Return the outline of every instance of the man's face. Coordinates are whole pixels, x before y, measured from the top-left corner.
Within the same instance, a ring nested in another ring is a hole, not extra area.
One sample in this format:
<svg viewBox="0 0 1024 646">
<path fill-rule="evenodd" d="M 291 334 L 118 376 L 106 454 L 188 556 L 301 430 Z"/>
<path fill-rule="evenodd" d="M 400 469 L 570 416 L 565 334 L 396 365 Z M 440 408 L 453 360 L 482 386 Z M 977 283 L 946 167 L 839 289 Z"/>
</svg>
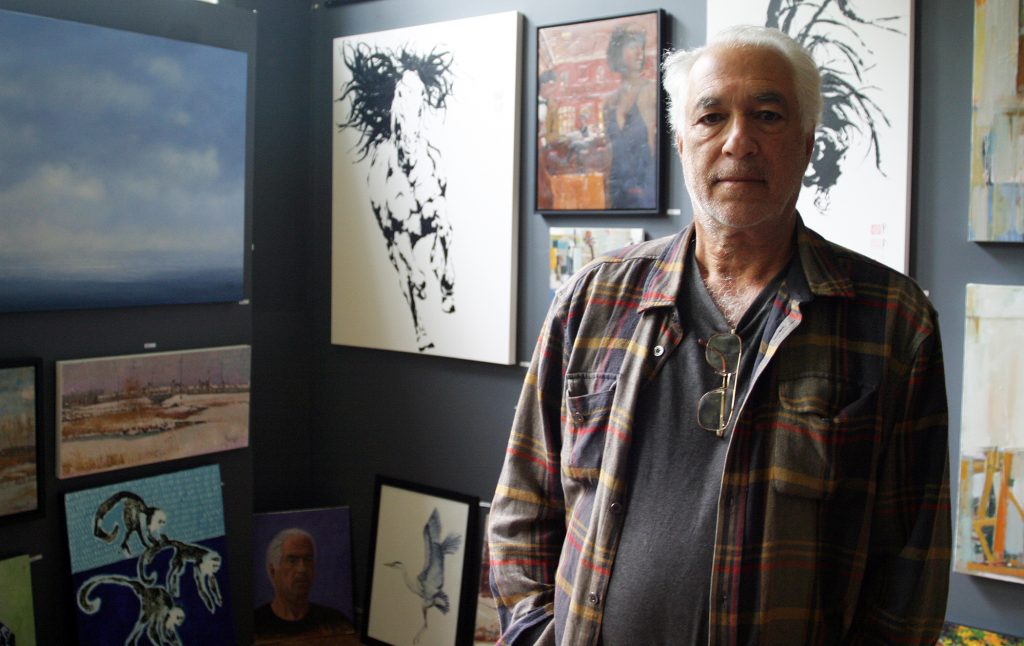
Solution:
<svg viewBox="0 0 1024 646">
<path fill-rule="evenodd" d="M 693 202 L 696 219 L 707 228 L 744 229 L 767 223 L 781 223 L 794 213 L 797 197 L 813 144 L 813 133 L 803 133 L 790 65 L 780 54 L 765 48 L 742 47 L 737 49 L 713 48 L 697 59 L 689 75 L 685 123 L 677 141 L 687 187 Z"/>
<path fill-rule="evenodd" d="M 269 574 L 276 594 L 291 602 L 305 602 L 308 598 L 313 583 L 315 570 L 314 555 L 314 548 L 309 539 L 304 536 L 299 535 L 286 538 L 282 547 L 280 562 L 275 567 L 272 563 L 269 567 Z"/>
</svg>

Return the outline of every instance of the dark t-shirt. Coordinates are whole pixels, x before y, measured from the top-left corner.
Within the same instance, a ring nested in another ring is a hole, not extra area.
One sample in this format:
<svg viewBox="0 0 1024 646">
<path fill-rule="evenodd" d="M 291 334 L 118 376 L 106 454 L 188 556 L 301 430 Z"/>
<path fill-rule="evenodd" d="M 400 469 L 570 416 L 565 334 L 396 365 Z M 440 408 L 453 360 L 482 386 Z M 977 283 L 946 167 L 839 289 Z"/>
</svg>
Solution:
<svg viewBox="0 0 1024 646">
<path fill-rule="evenodd" d="M 312 603 L 307 614 L 303 619 L 292 621 L 282 619 L 274 613 L 269 603 L 256 608 L 254 615 L 254 631 L 258 639 L 290 637 L 300 635 L 316 635 L 349 634 L 354 631 L 352 624 L 345 615 L 336 609 Z"/>
<path fill-rule="evenodd" d="M 602 641 L 605 646 L 629 644 L 706 644 L 711 574 L 721 480 L 730 432 L 721 437 L 698 426 L 697 403 L 703 393 L 722 385 L 722 378 L 707 364 L 703 343 L 715 333 L 729 331 L 729 326 L 709 296 L 691 252 L 679 300 L 679 316 L 685 337 L 652 383 L 648 384 L 639 396 L 631 450 L 626 515 L 607 592 L 602 627 Z M 752 378 L 758 347 L 786 269 L 761 292 L 735 330 L 744 342 L 737 382 L 736 407 L 740 406 Z"/>
</svg>

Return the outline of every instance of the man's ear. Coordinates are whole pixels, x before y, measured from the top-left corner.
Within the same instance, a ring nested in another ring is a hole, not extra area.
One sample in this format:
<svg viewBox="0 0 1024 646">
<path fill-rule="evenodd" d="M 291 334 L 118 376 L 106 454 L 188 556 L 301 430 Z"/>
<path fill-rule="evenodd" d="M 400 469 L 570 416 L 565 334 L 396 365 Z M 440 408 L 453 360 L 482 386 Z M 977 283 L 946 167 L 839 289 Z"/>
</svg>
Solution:
<svg viewBox="0 0 1024 646">
<path fill-rule="evenodd" d="M 805 145 L 805 155 L 809 162 L 814 147 L 815 135 L 816 129 L 807 135 Z"/>
<path fill-rule="evenodd" d="M 675 140 L 677 153 L 681 159 L 683 150 L 683 143 L 681 135 L 676 135 Z"/>
</svg>

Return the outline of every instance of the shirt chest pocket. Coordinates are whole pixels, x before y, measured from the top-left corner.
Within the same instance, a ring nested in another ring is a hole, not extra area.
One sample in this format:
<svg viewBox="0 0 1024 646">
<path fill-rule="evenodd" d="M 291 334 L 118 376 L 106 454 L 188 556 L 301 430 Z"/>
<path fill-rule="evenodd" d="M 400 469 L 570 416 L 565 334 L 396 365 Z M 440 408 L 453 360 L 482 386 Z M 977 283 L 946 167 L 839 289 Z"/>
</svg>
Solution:
<svg viewBox="0 0 1024 646">
<path fill-rule="evenodd" d="M 612 419 L 612 405 L 616 389 L 617 375 L 612 373 L 587 373 L 569 375 L 566 379 L 566 392 L 563 425 L 563 444 L 561 458 L 563 474 L 573 479 L 586 481 L 598 479 L 607 436 Z"/>
<path fill-rule="evenodd" d="M 879 416 L 876 388 L 832 377 L 815 375 L 797 378 L 779 383 L 779 410 L 772 428 L 767 449 L 773 488 L 780 493 L 808 498 L 828 498 L 846 485 L 853 486 L 866 485 L 870 478 L 878 438 Z"/>
</svg>

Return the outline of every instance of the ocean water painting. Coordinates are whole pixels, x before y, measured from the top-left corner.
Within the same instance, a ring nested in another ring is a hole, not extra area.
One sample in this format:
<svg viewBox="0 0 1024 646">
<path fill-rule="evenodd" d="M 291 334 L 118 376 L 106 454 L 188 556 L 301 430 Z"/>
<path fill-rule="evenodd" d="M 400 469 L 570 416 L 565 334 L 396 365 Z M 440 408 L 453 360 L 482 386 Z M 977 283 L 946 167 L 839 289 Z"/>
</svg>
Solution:
<svg viewBox="0 0 1024 646">
<path fill-rule="evenodd" d="M 76 309 L 207 302 L 236 302 L 245 298 L 246 128 L 248 57 L 244 52 L 103 27 L 0 10 L 0 312 Z"/>
</svg>

